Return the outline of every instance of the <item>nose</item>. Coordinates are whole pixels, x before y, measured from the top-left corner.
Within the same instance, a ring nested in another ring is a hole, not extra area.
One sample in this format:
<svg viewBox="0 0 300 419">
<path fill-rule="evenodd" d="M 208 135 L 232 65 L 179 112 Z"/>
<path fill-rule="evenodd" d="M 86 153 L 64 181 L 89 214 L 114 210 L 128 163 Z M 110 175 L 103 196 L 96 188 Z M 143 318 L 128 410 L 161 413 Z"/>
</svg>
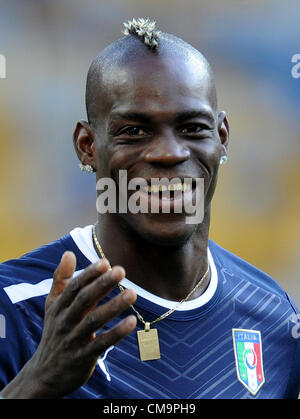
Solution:
<svg viewBox="0 0 300 419">
<path fill-rule="evenodd" d="M 190 158 L 190 151 L 182 144 L 176 139 L 172 133 L 167 133 L 156 138 L 149 146 L 145 152 L 144 156 L 144 160 L 149 163 L 156 164 L 160 164 L 165 166 L 169 166 L 176 165 L 185 161 Z"/>
</svg>

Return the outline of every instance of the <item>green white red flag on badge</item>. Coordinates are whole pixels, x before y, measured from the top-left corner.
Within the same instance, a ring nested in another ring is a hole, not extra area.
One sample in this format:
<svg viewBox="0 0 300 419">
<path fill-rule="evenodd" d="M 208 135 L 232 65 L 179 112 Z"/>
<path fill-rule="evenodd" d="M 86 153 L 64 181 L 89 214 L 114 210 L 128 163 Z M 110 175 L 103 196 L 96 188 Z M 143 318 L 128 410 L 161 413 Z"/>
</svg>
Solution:
<svg viewBox="0 0 300 419">
<path fill-rule="evenodd" d="M 262 350 L 262 344 L 260 331 L 244 329 L 232 329 L 233 342 L 234 348 L 237 375 L 240 382 L 241 382 L 254 396 L 265 382 L 263 367 Z"/>
</svg>

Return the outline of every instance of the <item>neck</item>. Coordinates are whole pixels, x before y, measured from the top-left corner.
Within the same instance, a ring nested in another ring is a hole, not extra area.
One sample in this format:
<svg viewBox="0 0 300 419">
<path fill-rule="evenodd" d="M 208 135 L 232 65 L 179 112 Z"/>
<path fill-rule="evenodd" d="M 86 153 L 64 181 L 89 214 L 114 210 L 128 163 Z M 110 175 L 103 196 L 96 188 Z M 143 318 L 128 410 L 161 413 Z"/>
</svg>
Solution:
<svg viewBox="0 0 300 419">
<path fill-rule="evenodd" d="M 99 217 L 96 227 L 96 234 L 103 251 L 111 266 L 120 265 L 124 267 L 128 279 L 148 291 L 158 296 L 169 300 L 178 301 L 184 299 L 195 286 L 206 272 L 208 266 L 207 249 L 208 243 L 209 211 L 202 224 L 185 242 L 175 246 L 158 246 L 138 235 L 113 215 L 106 214 Z M 204 292 L 210 282 L 210 274 L 190 296 L 189 300 L 196 298 Z"/>
</svg>

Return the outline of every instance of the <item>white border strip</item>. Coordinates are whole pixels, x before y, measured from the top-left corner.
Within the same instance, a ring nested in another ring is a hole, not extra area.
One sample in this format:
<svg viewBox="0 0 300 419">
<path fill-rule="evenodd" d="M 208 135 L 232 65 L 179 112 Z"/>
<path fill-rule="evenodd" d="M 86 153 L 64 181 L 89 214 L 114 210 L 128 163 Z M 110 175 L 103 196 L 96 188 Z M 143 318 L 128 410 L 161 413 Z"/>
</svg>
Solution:
<svg viewBox="0 0 300 419">
<path fill-rule="evenodd" d="M 217 288 L 218 279 L 217 278 L 217 273 L 215 265 L 209 249 L 208 250 L 208 257 L 211 273 L 211 279 L 208 287 L 203 294 L 196 298 L 192 300 L 184 302 L 175 310 L 180 311 L 190 310 L 201 307 L 209 301 L 213 296 Z M 136 294 L 156 304 L 169 309 L 171 309 L 178 303 L 173 301 L 162 298 L 147 291 L 137 285 L 126 278 L 125 278 L 120 282 L 126 288 L 130 288 L 134 290 Z"/>
<path fill-rule="evenodd" d="M 39 282 L 35 284 L 23 283 L 13 285 L 3 288 L 6 293 L 13 304 L 35 297 L 49 294 L 53 282 L 53 278 L 49 278 Z M 75 271 L 73 277 L 75 277 L 80 274 L 84 270 Z"/>
<path fill-rule="evenodd" d="M 52 285 L 53 280 L 52 278 L 46 279 L 36 284 L 22 283 L 13 285 L 3 288 L 6 293 L 13 304 L 17 303 L 21 301 L 29 299 L 33 297 L 41 296 L 49 293 Z"/>
</svg>

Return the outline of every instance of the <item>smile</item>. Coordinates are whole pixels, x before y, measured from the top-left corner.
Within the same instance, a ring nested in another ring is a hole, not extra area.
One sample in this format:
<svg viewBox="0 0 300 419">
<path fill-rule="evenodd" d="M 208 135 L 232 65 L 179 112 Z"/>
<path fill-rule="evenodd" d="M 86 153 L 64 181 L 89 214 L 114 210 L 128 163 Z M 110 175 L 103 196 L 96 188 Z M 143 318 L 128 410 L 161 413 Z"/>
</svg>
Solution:
<svg viewBox="0 0 300 419">
<path fill-rule="evenodd" d="M 151 193 L 168 192 L 166 191 L 172 192 L 177 191 L 184 192 L 191 191 L 192 189 L 192 184 L 184 181 L 183 182 L 179 182 L 166 185 L 164 184 L 157 184 L 145 186 L 141 188 L 142 191 L 147 193 Z"/>
<path fill-rule="evenodd" d="M 146 179 L 138 177 L 131 179 L 128 183 L 127 174 L 127 170 L 119 171 L 119 181 L 116 186 L 115 181 L 111 178 L 100 178 L 97 182 L 97 191 L 100 192 L 96 204 L 98 212 L 102 214 L 109 212 L 112 213 L 128 213 L 135 214 L 140 213 L 163 214 L 180 214 L 185 215 L 186 223 L 191 224 L 198 224 L 203 221 L 204 195 L 204 179 L 188 177 L 182 179 L 178 177 L 170 179 L 166 178 L 156 178 Z"/>
</svg>

